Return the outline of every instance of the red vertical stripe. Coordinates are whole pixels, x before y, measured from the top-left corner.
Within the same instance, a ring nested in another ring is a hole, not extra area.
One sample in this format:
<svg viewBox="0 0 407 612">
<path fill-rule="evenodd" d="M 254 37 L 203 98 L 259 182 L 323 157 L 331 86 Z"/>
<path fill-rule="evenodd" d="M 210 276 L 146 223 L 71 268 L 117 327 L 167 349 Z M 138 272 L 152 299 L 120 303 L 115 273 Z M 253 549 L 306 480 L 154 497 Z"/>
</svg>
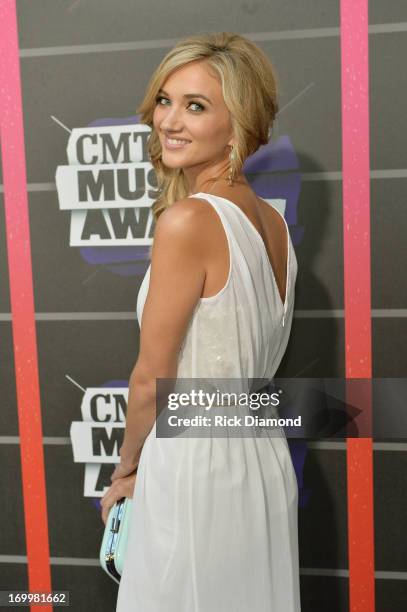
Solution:
<svg viewBox="0 0 407 612">
<path fill-rule="evenodd" d="M 51 591 L 51 585 L 47 512 L 38 367 L 31 256 L 27 191 L 23 117 L 16 8 L 15 0 L 3 0 L 0 4 L 0 62 L 1 76 L 0 99 L 0 131 L 4 187 L 5 216 L 10 287 L 10 293 L 20 445 L 26 542 L 28 562 L 28 590 L 33 591 Z M 50 605 L 32 607 L 36 612 L 53 610 Z"/>
<path fill-rule="evenodd" d="M 344 255 L 344 295 L 346 360 L 345 369 L 347 378 L 371 378 L 371 315 L 370 222 L 370 170 L 369 147 L 369 95 L 368 0 L 340 0 L 341 58 L 343 207 Z M 375 606 L 374 575 L 374 532 L 372 439 L 347 439 L 348 539 L 349 565 L 349 592 L 351 612 L 374 612 Z M 364 422 L 369 422 L 372 414 L 364 414 Z"/>
</svg>

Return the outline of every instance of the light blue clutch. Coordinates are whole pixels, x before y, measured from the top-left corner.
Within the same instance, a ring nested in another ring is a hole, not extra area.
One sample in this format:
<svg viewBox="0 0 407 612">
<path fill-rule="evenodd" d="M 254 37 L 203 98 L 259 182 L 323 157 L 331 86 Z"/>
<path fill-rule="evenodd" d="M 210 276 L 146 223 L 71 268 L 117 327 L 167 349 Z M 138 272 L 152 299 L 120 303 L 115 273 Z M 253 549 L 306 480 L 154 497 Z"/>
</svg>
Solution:
<svg viewBox="0 0 407 612">
<path fill-rule="evenodd" d="M 110 510 L 106 523 L 99 556 L 101 566 L 105 571 L 115 582 L 120 583 L 120 581 L 123 569 L 123 565 L 127 542 L 132 509 L 132 499 L 127 497 L 123 497 L 115 503 Z"/>
</svg>

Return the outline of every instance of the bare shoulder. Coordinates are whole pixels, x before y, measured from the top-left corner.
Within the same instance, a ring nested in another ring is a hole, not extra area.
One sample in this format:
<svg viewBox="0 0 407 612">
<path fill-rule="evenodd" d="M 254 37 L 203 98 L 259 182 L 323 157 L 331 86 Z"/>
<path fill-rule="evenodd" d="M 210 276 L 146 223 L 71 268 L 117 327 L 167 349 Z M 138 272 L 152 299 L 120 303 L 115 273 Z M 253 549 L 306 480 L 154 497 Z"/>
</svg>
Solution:
<svg viewBox="0 0 407 612">
<path fill-rule="evenodd" d="M 160 214 L 156 224 L 156 234 L 170 233 L 176 235 L 180 235 L 196 239 L 202 236 L 202 232 L 205 222 L 209 221 L 211 217 L 211 207 L 199 198 L 185 197 L 173 203 Z"/>
<path fill-rule="evenodd" d="M 161 213 L 156 223 L 152 252 L 159 250 L 164 254 L 171 248 L 176 247 L 178 252 L 202 261 L 206 260 L 208 248 L 208 237 L 211 232 L 211 227 L 210 207 L 198 198 L 185 197 L 177 201 L 172 204 Z"/>
</svg>

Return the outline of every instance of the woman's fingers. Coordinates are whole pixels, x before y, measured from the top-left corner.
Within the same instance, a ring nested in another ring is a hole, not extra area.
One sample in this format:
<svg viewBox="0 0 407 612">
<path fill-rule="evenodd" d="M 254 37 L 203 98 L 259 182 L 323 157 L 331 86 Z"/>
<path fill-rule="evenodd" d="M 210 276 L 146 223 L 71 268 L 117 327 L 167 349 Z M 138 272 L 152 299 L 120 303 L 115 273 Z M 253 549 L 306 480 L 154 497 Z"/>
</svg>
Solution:
<svg viewBox="0 0 407 612">
<path fill-rule="evenodd" d="M 109 505 L 105 505 L 102 510 L 102 519 L 105 525 L 107 525 L 106 524 L 111 507 L 113 506 L 115 502 L 114 503 L 108 506 Z"/>
<path fill-rule="evenodd" d="M 136 472 L 123 478 L 116 479 L 101 499 L 102 513 L 102 519 L 105 525 L 109 514 L 110 510 L 118 500 L 124 497 L 132 498 L 133 497 L 136 478 Z"/>
<path fill-rule="evenodd" d="M 106 524 L 110 510 L 118 500 L 125 496 L 121 492 L 121 487 L 112 485 L 105 494 L 101 500 L 102 514 L 102 521 Z"/>
</svg>

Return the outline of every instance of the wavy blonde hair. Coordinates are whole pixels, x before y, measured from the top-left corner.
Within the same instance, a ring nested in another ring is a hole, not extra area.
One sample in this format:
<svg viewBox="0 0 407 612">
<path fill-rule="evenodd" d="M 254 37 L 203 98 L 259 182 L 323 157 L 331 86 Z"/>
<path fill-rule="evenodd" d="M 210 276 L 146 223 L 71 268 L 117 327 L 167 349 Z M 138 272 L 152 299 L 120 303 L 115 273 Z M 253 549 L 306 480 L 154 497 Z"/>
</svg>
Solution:
<svg viewBox="0 0 407 612">
<path fill-rule="evenodd" d="M 189 195 L 187 181 L 182 168 L 173 169 L 165 166 L 161 158 L 162 153 L 160 140 L 153 124 L 153 115 L 156 104 L 156 98 L 166 79 L 177 69 L 191 62 L 204 60 L 219 78 L 225 103 L 231 115 L 232 128 L 235 139 L 235 158 L 231 165 L 232 178 L 239 174 L 246 158 L 253 154 L 261 145 L 269 141 L 274 120 L 278 111 L 277 94 L 277 76 L 274 68 L 267 56 L 258 46 L 239 34 L 227 32 L 195 34 L 181 40 L 163 59 L 152 75 L 146 89 L 144 98 L 136 112 L 141 114 L 140 121 L 152 128 L 148 143 L 148 153 L 157 176 L 159 196 L 152 206 L 155 221 L 164 209 L 176 201 Z"/>
</svg>

